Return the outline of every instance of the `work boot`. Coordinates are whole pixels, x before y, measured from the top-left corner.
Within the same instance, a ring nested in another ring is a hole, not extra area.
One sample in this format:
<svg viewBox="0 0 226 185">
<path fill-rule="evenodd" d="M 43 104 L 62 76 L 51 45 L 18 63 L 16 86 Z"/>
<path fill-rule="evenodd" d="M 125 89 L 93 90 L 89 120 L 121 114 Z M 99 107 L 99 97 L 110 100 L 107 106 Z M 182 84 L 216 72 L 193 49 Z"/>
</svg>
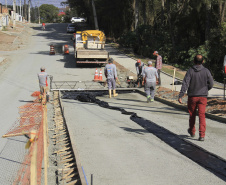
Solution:
<svg viewBox="0 0 226 185">
<path fill-rule="evenodd" d="M 147 97 L 147 102 L 148 104 L 151 100 L 150 97 Z"/>
<path fill-rule="evenodd" d="M 111 98 L 111 90 L 109 90 L 109 98 Z"/>
<path fill-rule="evenodd" d="M 118 96 L 118 93 L 117 95 L 116 90 L 113 90 L 113 95 L 114 97 Z"/>
<path fill-rule="evenodd" d="M 191 137 L 194 138 L 195 136 L 196 135 L 192 133 L 190 129 L 187 130 Z"/>
<path fill-rule="evenodd" d="M 154 102 L 154 99 L 151 99 L 151 102 Z"/>
<path fill-rule="evenodd" d="M 205 140 L 204 137 L 199 137 L 198 141 L 199 140 L 200 141 L 204 141 Z"/>
</svg>

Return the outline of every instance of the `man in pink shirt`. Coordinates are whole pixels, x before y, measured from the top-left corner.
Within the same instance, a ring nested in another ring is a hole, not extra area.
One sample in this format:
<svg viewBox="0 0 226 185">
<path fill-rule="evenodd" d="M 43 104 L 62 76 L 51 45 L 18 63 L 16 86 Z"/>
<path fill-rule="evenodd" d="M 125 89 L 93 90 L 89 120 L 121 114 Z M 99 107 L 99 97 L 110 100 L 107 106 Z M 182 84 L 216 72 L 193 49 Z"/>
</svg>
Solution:
<svg viewBox="0 0 226 185">
<path fill-rule="evenodd" d="M 161 85 L 160 72 L 162 68 L 162 58 L 158 53 L 158 51 L 154 51 L 153 55 L 158 57 L 156 59 L 155 68 L 157 69 L 158 75 L 158 84 Z"/>
</svg>

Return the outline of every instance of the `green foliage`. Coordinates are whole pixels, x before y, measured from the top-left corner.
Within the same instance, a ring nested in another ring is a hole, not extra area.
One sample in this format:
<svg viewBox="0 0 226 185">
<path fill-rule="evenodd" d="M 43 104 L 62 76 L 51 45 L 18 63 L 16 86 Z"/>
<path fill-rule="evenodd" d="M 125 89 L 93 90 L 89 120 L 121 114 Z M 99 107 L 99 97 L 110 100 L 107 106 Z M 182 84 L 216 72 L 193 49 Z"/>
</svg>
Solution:
<svg viewBox="0 0 226 185">
<path fill-rule="evenodd" d="M 100 30 L 103 30 L 107 36 L 112 38 L 118 42 L 122 46 L 132 48 L 136 53 L 145 57 L 154 58 L 153 51 L 157 50 L 163 58 L 164 63 L 169 63 L 185 70 L 189 68 L 193 63 L 194 56 L 197 54 L 202 54 L 205 59 L 205 65 L 212 73 L 215 79 L 222 82 L 222 67 L 223 59 L 226 53 L 226 24 L 222 24 L 221 20 L 222 6 L 225 1 L 213 0 L 190 0 L 188 1 L 164 0 L 164 7 L 160 0 L 115 0 L 111 1 L 105 0 L 95 0 L 97 16 Z M 84 17 L 87 17 L 89 22 L 93 24 L 93 18 L 91 0 L 68 0 L 69 5 L 77 11 L 78 16 L 84 15 Z M 135 21 L 137 27 L 135 28 Z"/>
<path fill-rule="evenodd" d="M 56 19 L 57 21 L 58 17 L 59 9 L 53 5 L 46 4 L 42 4 L 39 8 L 40 12 L 41 22 L 42 22 L 48 23 L 55 22 Z"/>
</svg>

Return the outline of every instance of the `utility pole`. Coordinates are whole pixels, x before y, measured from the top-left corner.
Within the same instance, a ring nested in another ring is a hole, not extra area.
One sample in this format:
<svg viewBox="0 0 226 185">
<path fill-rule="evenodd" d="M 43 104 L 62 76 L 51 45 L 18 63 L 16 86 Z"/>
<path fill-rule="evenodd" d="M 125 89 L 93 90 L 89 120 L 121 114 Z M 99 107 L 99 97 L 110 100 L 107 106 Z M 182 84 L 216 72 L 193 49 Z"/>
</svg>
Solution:
<svg viewBox="0 0 226 185">
<path fill-rule="evenodd" d="M 39 23 L 40 25 L 40 15 L 39 4 L 39 0 L 38 1 L 38 11 Z"/>
<path fill-rule="evenodd" d="M 20 1 L 20 14 L 22 17 L 21 10 L 21 0 Z"/>
<path fill-rule="evenodd" d="M 95 29 L 98 30 L 99 30 L 97 18 L 96 11 L 95 7 L 94 0 L 92 0 L 93 16 L 94 16 Z"/>
<path fill-rule="evenodd" d="M 16 24 L 15 20 L 16 18 L 16 0 L 13 0 L 13 28 L 15 28 Z"/>
<path fill-rule="evenodd" d="M 26 0 L 24 0 L 24 17 L 26 21 L 27 19 L 27 12 L 26 8 L 27 8 L 26 4 Z"/>
<path fill-rule="evenodd" d="M 5 0 L 5 3 L 7 9 L 7 0 Z"/>
<path fill-rule="evenodd" d="M 32 0 L 29 0 L 28 3 L 28 21 L 30 24 L 30 17 L 31 19 L 30 12 L 30 3 L 31 5 L 30 1 Z"/>
</svg>

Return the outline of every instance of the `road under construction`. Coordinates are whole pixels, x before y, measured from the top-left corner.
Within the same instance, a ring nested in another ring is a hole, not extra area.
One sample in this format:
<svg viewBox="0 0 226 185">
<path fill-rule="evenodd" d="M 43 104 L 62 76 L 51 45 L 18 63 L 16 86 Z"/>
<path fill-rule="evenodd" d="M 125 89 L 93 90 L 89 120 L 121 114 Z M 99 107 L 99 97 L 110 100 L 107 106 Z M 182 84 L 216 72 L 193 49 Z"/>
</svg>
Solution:
<svg viewBox="0 0 226 185">
<path fill-rule="evenodd" d="M 96 184 L 100 185 L 113 184 L 121 185 L 128 184 L 190 184 L 196 182 L 200 184 L 226 184 L 226 152 L 224 148 L 226 136 L 225 116 L 218 119 L 207 119 L 207 128 L 206 139 L 203 143 L 198 141 L 198 137 L 192 138 L 187 134 L 188 120 L 188 113 L 179 107 L 156 98 L 155 102 L 147 104 L 143 89 L 127 88 L 126 76 L 134 74 L 136 60 L 124 55 L 107 44 L 106 49 L 118 64 L 127 69 L 123 72 L 119 72 L 120 85 L 117 89 L 119 96 L 109 99 L 107 93 L 107 88 L 104 84 L 93 81 L 96 69 L 103 71 L 103 67 L 95 66 L 86 66 L 80 67 L 76 66 L 75 59 L 72 53 L 73 49 L 72 35 L 66 33 L 66 24 L 47 24 L 45 32 L 41 31 L 41 26 L 31 25 L 32 35 L 31 41 L 27 48 L 15 51 L 0 53 L 3 57 L 8 58 L 8 64 L 2 64 L 5 69 L 0 75 L 1 103 L 2 121 L 0 134 L 4 135 L 13 125 L 18 116 L 18 107 L 24 106 L 24 104 L 32 102 L 34 98 L 30 98 L 31 94 L 39 89 L 37 79 L 37 74 L 41 66 L 45 66 L 48 74 L 52 76 L 50 84 L 51 90 L 50 103 L 47 103 L 48 141 L 48 184 Z M 24 157 L 28 151 L 24 149 L 27 139 L 23 134 L 20 136 L 0 139 L 0 183 L 5 185 L 14 183 Z M 162 74 L 162 86 L 171 87 L 172 77 Z M 211 97 L 223 98 L 223 89 L 214 89 L 209 92 Z M 65 44 L 69 46 L 70 53 L 65 55 L 61 49 Z M 55 55 L 50 55 L 50 45 L 55 45 Z M 45 178 L 43 174 L 40 184 L 45 184 Z M 40 173 L 44 174 L 45 165 L 43 165 Z M 180 87 L 176 87 L 178 92 Z"/>
</svg>

